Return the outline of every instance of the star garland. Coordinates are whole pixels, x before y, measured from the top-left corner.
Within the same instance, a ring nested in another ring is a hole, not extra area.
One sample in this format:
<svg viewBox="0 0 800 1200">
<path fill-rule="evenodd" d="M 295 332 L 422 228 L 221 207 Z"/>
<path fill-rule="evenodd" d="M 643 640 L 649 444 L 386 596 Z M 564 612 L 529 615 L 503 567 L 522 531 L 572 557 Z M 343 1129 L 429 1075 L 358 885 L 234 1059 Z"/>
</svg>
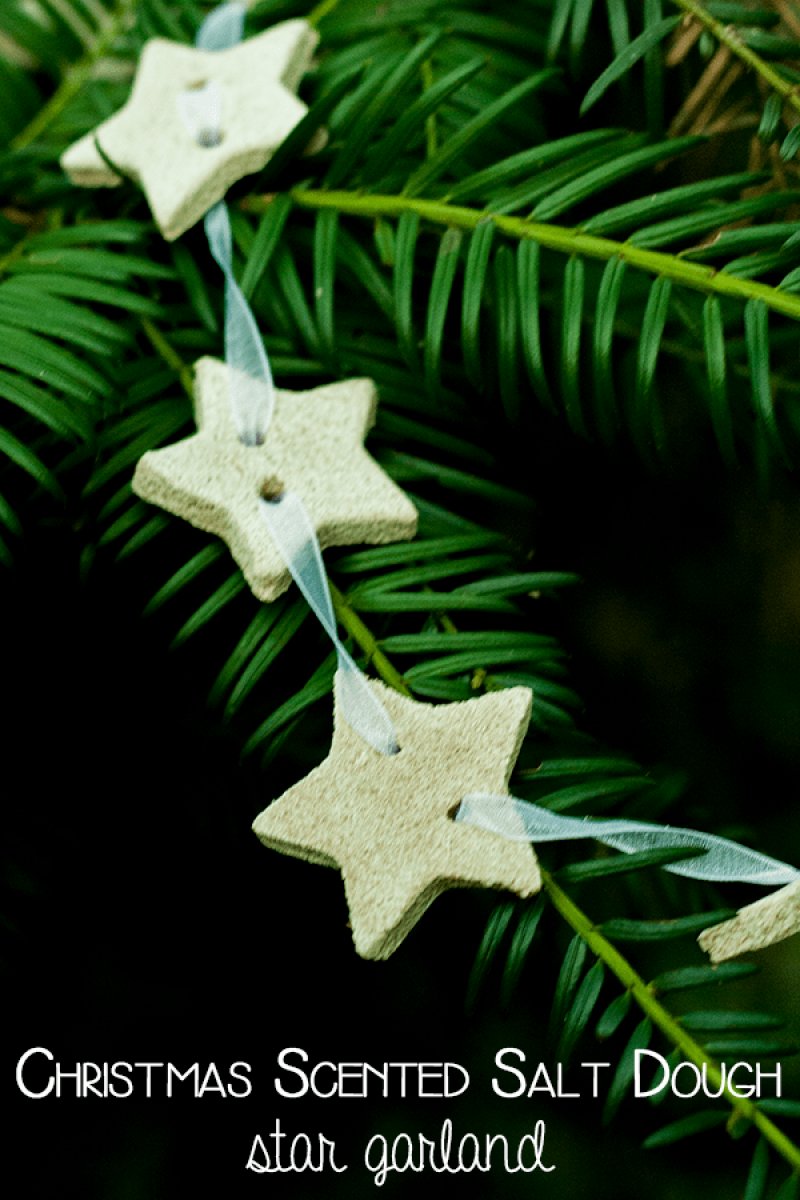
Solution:
<svg viewBox="0 0 800 1200">
<path fill-rule="evenodd" d="M 715 961 L 782 938 L 800 928 L 800 872 L 711 835 L 633 822 L 577 822 L 510 798 L 507 786 L 530 716 L 531 692 L 521 687 L 450 705 L 424 705 L 365 680 L 337 638 L 321 551 L 326 546 L 413 538 L 417 520 L 412 504 L 363 450 L 363 439 L 374 418 L 376 398 L 371 380 L 347 380 L 302 393 L 276 391 L 254 319 L 233 277 L 230 226 L 223 198 L 233 182 L 262 167 L 307 111 L 295 94 L 316 45 L 317 33 L 308 22 L 292 19 L 243 42 L 244 5 L 235 1 L 216 8 L 200 29 L 195 48 L 154 38 L 142 52 L 130 98 L 121 110 L 66 150 L 61 164 L 77 186 L 114 186 L 127 176 L 141 185 L 163 237 L 172 241 L 204 217 L 211 252 L 226 275 L 225 363 L 205 358 L 196 365 L 198 433 L 180 444 L 146 454 L 137 467 L 134 486 L 139 495 L 225 539 L 257 598 L 268 604 L 295 580 L 337 646 L 340 667 L 335 682 L 333 746 L 324 762 L 257 817 L 254 829 L 265 845 L 342 870 L 357 952 L 367 957 L 385 958 L 396 948 L 434 897 L 449 886 L 503 887 L 528 897 L 541 886 L 532 841 L 593 836 L 626 853 L 638 846 L 691 845 L 705 854 L 665 868 L 698 878 L 733 879 L 788 885 L 699 938 Z"/>
</svg>

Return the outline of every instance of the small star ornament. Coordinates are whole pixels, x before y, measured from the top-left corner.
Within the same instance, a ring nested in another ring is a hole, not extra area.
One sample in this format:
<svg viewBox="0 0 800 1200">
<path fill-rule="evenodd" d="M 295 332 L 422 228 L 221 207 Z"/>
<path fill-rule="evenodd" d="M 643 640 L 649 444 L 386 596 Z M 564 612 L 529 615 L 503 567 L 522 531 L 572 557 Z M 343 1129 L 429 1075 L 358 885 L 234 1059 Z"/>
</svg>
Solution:
<svg viewBox="0 0 800 1200">
<path fill-rule="evenodd" d="M 413 701 L 376 682 L 368 682 L 387 709 L 397 731 L 399 752 L 386 756 L 371 748 L 346 722 L 337 675 L 332 748 L 326 760 L 259 815 L 252 827 L 265 846 L 342 871 L 355 948 L 363 958 L 385 959 L 394 951 L 436 896 L 455 886 L 509 889 L 526 898 L 538 891 L 542 883 L 533 847 L 452 819 L 464 796 L 475 790 L 504 793 L 530 719 L 531 691 L 515 687 L 458 703 L 431 705 Z"/>
<path fill-rule="evenodd" d="M 749 951 L 755 951 L 784 940 L 800 931 L 800 879 L 740 909 L 735 917 L 703 931 L 698 939 L 701 948 L 708 953 L 713 963 L 725 961 Z"/>
<path fill-rule="evenodd" d="M 318 40 L 318 34 L 305 20 L 289 20 L 226 50 L 208 51 L 159 38 L 148 41 L 143 49 L 130 97 L 120 110 L 66 150 L 60 163 L 75 185 L 91 187 L 118 185 L 123 173 L 141 183 L 157 224 L 167 240 L 175 239 L 201 219 L 237 179 L 261 169 L 308 110 L 294 93 L 307 69 Z M 203 110 L 210 115 L 207 126 L 194 121 Z M 320 138 L 308 148 L 318 148 Z"/>
<path fill-rule="evenodd" d="M 205 357 L 196 364 L 196 407 L 197 433 L 174 445 L 145 454 L 137 465 L 132 486 L 137 495 L 224 539 L 255 595 L 265 603 L 274 600 L 289 587 L 292 578 L 260 512 L 260 500 L 293 491 L 302 500 L 322 548 L 338 545 L 385 544 L 414 537 L 418 514 L 408 498 L 367 453 L 362 441 L 375 419 L 377 399 L 375 385 L 370 379 L 350 379 L 303 392 L 276 390 L 273 415 L 263 445 L 247 446 L 240 439 L 231 406 L 229 368 L 222 361 Z"/>
</svg>

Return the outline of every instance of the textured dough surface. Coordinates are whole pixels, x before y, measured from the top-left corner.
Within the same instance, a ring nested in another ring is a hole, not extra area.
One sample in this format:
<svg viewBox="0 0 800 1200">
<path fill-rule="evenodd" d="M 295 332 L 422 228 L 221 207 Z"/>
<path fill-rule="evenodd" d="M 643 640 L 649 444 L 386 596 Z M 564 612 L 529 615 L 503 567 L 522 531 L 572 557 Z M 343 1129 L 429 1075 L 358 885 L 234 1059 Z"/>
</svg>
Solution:
<svg viewBox="0 0 800 1200">
<path fill-rule="evenodd" d="M 253 829 L 265 845 L 312 862 L 338 867 L 342 873 L 356 951 L 365 958 L 386 958 L 399 945 L 435 897 L 451 887 L 506 888 L 526 898 L 539 890 L 542 881 L 532 847 L 451 819 L 464 796 L 473 790 L 504 793 L 530 719 L 531 693 L 527 688 L 512 688 L 453 704 L 431 705 L 409 700 L 379 683 L 369 681 L 395 724 L 401 751 L 393 756 L 382 755 L 366 744 L 349 726 L 341 710 L 339 688 L 335 690 L 334 733 L 330 754 L 323 763 L 260 814 Z"/>
<path fill-rule="evenodd" d="M 263 492 L 293 491 L 302 499 L 323 548 L 336 545 L 385 544 L 414 537 L 418 514 L 410 500 L 369 455 L 362 443 L 375 418 L 377 399 L 375 385 L 370 379 L 350 379 L 302 392 L 277 390 L 273 416 L 263 446 L 247 446 L 240 442 L 230 403 L 230 369 L 222 361 L 205 357 L 196 364 L 196 416 L 199 432 L 179 443 L 145 454 L 136 466 L 133 485 L 136 494 L 226 541 L 255 595 L 264 602 L 272 601 L 289 587 L 292 577 L 270 535 L 258 505 Z"/>
<path fill-rule="evenodd" d="M 287 20 L 229 49 L 213 52 L 158 38 L 145 43 L 129 99 L 119 111 L 64 151 L 60 163 L 75 185 L 91 187 L 119 185 L 122 178 L 109 164 L 141 184 L 160 230 L 169 241 L 175 239 L 201 219 L 238 179 L 262 169 L 279 145 L 304 116 L 308 108 L 294 94 L 308 66 L 319 37 L 316 32 L 305 20 Z M 212 83 L 220 98 L 221 142 L 212 146 L 200 145 L 184 121 L 179 106 L 180 93 Z"/>
</svg>

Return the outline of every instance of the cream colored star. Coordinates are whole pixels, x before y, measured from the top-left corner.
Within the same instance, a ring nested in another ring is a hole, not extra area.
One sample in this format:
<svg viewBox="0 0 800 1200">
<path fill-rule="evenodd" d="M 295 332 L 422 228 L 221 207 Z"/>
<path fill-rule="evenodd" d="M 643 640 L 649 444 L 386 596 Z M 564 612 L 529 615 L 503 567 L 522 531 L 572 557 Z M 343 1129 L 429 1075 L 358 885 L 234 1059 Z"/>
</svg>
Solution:
<svg viewBox="0 0 800 1200">
<path fill-rule="evenodd" d="M 759 950 L 800 932 L 800 879 L 740 909 L 735 917 L 705 930 L 698 937 L 699 944 L 709 955 L 713 963 L 722 962 L 749 951 Z"/>
<path fill-rule="evenodd" d="M 109 161 L 141 184 L 155 219 L 165 237 L 171 241 L 196 223 L 226 192 L 235 181 L 262 168 L 279 145 L 306 113 L 306 106 L 293 94 L 306 72 L 319 35 L 305 20 L 288 20 L 229 49 L 212 52 L 157 38 L 145 43 L 129 100 L 119 111 L 73 145 L 62 155 L 61 164 L 75 184 L 82 186 L 114 186 L 122 181 L 97 149 L 96 141 Z M 211 87 L 219 110 L 219 129 L 200 142 L 182 114 L 184 97 Z"/>
<path fill-rule="evenodd" d="M 387 958 L 437 895 L 456 885 L 506 888 L 526 897 L 540 890 L 541 880 L 533 848 L 452 818 L 464 796 L 473 791 L 507 792 L 509 777 L 530 719 L 531 693 L 527 688 L 513 688 L 461 702 L 435 706 L 412 701 L 376 682 L 370 682 L 395 723 L 400 751 L 388 757 L 372 749 L 345 721 L 339 686 L 335 689 L 334 730 L 331 752 L 325 761 L 258 816 L 253 827 L 260 840 L 273 849 L 342 870 L 356 951 L 365 958 Z"/>
<path fill-rule="evenodd" d="M 366 543 L 383 544 L 414 537 L 418 515 L 409 499 L 364 450 L 363 438 L 375 420 L 376 390 L 370 379 L 351 379 L 299 393 L 277 389 L 272 420 L 263 445 L 247 446 L 240 441 L 230 402 L 228 366 L 218 360 L 204 357 L 196 365 L 196 416 L 198 432 L 180 443 L 145 454 L 136 467 L 133 484 L 135 493 L 226 541 L 255 595 L 265 603 L 273 600 L 290 586 L 291 576 L 271 537 L 260 510 L 260 498 L 288 491 L 299 495 L 317 532 L 321 547 Z"/>
</svg>

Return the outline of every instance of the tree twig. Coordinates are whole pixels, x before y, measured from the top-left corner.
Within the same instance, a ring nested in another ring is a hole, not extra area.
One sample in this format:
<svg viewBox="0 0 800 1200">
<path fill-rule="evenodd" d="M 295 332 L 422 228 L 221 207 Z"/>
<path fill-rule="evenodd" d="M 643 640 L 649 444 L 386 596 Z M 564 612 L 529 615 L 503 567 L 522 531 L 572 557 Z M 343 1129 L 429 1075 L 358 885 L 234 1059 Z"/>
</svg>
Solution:
<svg viewBox="0 0 800 1200">
<path fill-rule="evenodd" d="M 787 80 L 770 64 L 744 42 L 735 27 L 727 25 L 713 17 L 698 0 L 672 0 L 676 5 L 710 32 L 727 49 L 761 77 L 767 85 L 779 94 L 800 115 L 800 97 L 795 84 Z"/>
<path fill-rule="evenodd" d="M 10 143 L 10 149 L 17 151 L 27 148 L 42 135 L 88 82 L 97 63 L 111 48 L 135 10 L 136 0 L 117 0 L 114 6 L 99 30 L 94 41 L 82 57 L 68 68 L 57 90 L 23 130 L 18 133 Z"/>
<path fill-rule="evenodd" d="M 413 212 L 431 223 L 472 231 L 481 223 L 491 222 L 502 232 L 513 238 L 531 240 L 546 248 L 571 256 L 575 255 L 605 261 L 619 259 L 647 273 L 671 280 L 686 287 L 703 293 L 732 297 L 741 301 L 760 300 L 770 309 L 800 321 L 800 296 L 763 283 L 729 274 L 707 265 L 689 261 L 678 255 L 644 249 L 628 241 L 624 242 L 584 233 L 577 229 L 451 204 L 443 200 L 428 200 L 404 195 L 366 194 L 356 192 L 299 188 L 292 189 L 291 196 L 299 206 L 311 209 L 333 209 L 341 213 L 373 219 L 379 216 L 398 216 L 405 212 Z M 270 201 L 254 197 L 242 203 L 250 211 L 264 211 Z"/>
</svg>

